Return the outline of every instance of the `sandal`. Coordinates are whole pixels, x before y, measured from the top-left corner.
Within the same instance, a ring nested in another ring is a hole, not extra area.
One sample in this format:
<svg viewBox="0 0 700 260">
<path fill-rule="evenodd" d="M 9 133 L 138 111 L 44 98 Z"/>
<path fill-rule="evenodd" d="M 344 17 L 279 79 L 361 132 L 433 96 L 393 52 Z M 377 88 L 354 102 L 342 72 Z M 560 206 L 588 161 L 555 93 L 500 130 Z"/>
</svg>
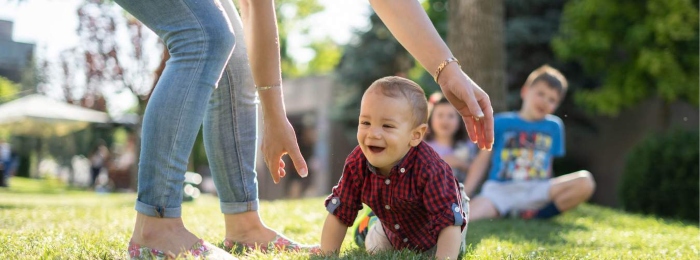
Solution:
<svg viewBox="0 0 700 260">
<path fill-rule="evenodd" d="M 277 234 L 274 240 L 265 245 L 264 244 L 248 243 L 237 242 L 226 239 L 223 242 L 223 248 L 228 252 L 237 254 L 259 250 L 264 253 L 266 253 L 272 250 L 286 251 L 297 252 L 309 252 L 319 246 L 304 245 L 291 240 L 287 238 L 280 234 Z"/>
<path fill-rule="evenodd" d="M 190 249 L 183 253 L 182 255 L 194 257 L 195 259 L 226 260 L 237 259 L 225 251 L 201 239 L 199 239 Z M 162 251 L 145 247 L 130 241 L 128 248 L 129 255 L 131 260 L 135 260 L 156 259 L 160 260 L 169 259 L 174 259 L 178 257 L 171 253 L 166 253 Z"/>
</svg>

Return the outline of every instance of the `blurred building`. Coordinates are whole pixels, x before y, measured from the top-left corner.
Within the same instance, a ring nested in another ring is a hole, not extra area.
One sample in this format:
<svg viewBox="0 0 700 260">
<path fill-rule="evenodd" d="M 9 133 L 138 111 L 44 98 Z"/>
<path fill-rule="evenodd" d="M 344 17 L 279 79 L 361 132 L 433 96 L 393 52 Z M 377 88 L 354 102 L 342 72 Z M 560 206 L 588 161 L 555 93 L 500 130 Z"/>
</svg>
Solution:
<svg viewBox="0 0 700 260">
<path fill-rule="evenodd" d="M 0 76 L 5 77 L 14 82 L 20 82 L 22 77 L 23 71 L 30 66 L 33 58 L 35 44 L 17 42 L 13 41 L 13 21 L 0 20 Z"/>
</svg>

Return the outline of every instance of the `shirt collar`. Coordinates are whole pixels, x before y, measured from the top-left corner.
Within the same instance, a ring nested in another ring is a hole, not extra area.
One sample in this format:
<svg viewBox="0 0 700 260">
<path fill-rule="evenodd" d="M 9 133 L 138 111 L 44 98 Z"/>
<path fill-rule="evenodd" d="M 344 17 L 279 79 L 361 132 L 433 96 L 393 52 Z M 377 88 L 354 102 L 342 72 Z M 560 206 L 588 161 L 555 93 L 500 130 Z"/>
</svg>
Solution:
<svg viewBox="0 0 700 260">
<path fill-rule="evenodd" d="M 392 173 L 395 168 L 401 168 L 405 169 L 403 172 L 399 170 L 398 173 L 402 174 L 408 171 L 411 164 L 412 159 L 407 160 L 407 158 L 413 158 L 416 153 L 416 151 L 422 144 L 423 146 L 423 142 L 420 142 L 422 143 L 415 147 L 411 147 L 407 153 L 392 169 L 391 168 Z M 374 166 L 372 166 L 368 159 L 366 162 L 367 167 L 371 173 L 378 175 L 379 173 L 379 169 Z"/>
</svg>

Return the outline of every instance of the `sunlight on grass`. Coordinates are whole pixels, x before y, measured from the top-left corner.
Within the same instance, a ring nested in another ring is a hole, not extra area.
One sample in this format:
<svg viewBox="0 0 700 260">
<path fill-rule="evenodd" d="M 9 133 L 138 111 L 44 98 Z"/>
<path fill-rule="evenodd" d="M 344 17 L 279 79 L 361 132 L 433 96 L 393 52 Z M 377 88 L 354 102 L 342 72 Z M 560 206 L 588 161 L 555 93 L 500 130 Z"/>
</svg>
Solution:
<svg viewBox="0 0 700 260">
<path fill-rule="evenodd" d="M 59 193 L 67 191 L 68 186 L 57 179 L 33 179 L 27 178 L 15 177 L 9 179 L 9 191 L 16 193 Z"/>
<path fill-rule="evenodd" d="M 489 220 L 470 223 L 468 239 L 469 249 L 463 259 L 698 259 L 698 251 L 700 231 L 696 223 L 688 223 L 626 213 L 617 210 L 584 204 L 574 211 L 549 221 Z M 42 181 L 13 178 L 11 189 L 0 189 L 0 250 L 0 259 L 127 259 L 126 246 L 133 226 L 135 194 L 102 194 L 80 191 L 70 191 L 60 184 Z M 262 202 L 260 212 L 267 225 L 300 242 L 310 244 L 318 243 L 322 226 L 326 213 L 322 205 L 323 198 Z M 203 196 L 194 201 L 183 204 L 183 213 L 186 226 L 197 235 L 215 244 L 220 244 L 224 234 L 224 225 L 217 197 Z M 342 258 L 357 259 L 426 259 L 428 257 L 407 251 L 383 253 L 371 257 L 355 245 L 348 231 L 343 248 Z M 266 255 L 254 253 L 245 257 L 251 259 L 309 259 L 308 255 L 301 253 L 275 253 Z"/>
</svg>

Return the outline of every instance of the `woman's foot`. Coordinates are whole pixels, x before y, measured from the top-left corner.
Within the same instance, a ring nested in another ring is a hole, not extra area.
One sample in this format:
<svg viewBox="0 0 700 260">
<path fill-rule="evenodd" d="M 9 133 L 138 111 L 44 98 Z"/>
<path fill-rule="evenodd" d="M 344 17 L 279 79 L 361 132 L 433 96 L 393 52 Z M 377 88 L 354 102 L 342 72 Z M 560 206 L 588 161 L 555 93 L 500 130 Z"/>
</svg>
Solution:
<svg viewBox="0 0 700 260">
<path fill-rule="evenodd" d="M 181 218 L 161 218 L 151 217 L 137 212 L 136 222 L 130 242 L 132 244 L 167 253 L 177 255 L 189 249 L 199 241 L 200 239 L 185 228 Z"/>
<path fill-rule="evenodd" d="M 301 244 L 289 239 L 264 225 L 257 211 L 251 211 L 238 214 L 225 214 L 226 230 L 226 236 L 224 240 L 224 248 L 228 251 L 240 252 L 257 249 L 266 252 L 272 249 L 294 251 L 304 250 L 309 247 Z"/>
<path fill-rule="evenodd" d="M 128 249 L 131 260 L 154 259 L 175 259 L 178 257 L 185 257 L 189 259 L 191 257 L 196 259 L 219 260 L 234 260 L 235 258 L 227 252 L 201 239 L 200 239 L 188 250 L 179 254 L 174 254 L 171 252 L 166 252 L 142 246 L 130 241 Z"/>
</svg>

